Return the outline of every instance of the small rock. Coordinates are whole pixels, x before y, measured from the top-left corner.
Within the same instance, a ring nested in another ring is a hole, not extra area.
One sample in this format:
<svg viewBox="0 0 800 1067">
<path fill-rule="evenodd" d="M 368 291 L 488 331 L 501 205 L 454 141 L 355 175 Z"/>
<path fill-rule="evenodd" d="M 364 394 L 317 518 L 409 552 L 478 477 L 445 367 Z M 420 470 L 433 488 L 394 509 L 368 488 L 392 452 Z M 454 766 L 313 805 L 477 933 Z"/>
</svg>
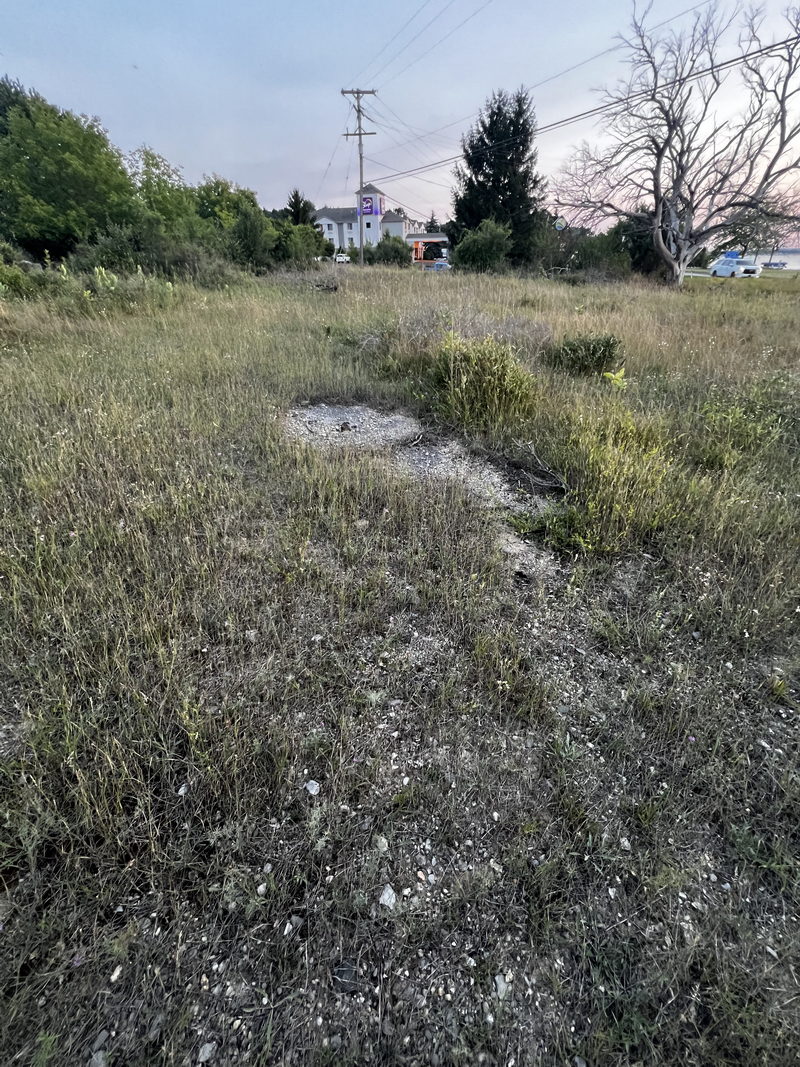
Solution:
<svg viewBox="0 0 800 1067">
<path fill-rule="evenodd" d="M 581 1057 L 576 1055 L 573 1059 L 573 1067 L 587 1067 L 587 1062 Z"/>
<path fill-rule="evenodd" d="M 499 974 L 494 977 L 495 992 L 499 1000 L 504 1000 L 508 992 L 509 987 L 505 977 L 503 974 Z"/>
<path fill-rule="evenodd" d="M 623 836 L 620 840 L 620 846 L 624 851 L 631 852 L 631 847 L 630 840 Z"/>
<path fill-rule="evenodd" d="M 178 790 L 178 795 L 182 797 L 187 795 L 190 791 L 190 787 L 188 783 L 183 783 Z"/>
<path fill-rule="evenodd" d="M 109 979 L 112 984 L 118 981 L 122 973 L 122 965 L 118 965 L 114 970 L 111 975 Z"/>
<path fill-rule="evenodd" d="M 107 1053 L 104 1051 L 95 1051 L 92 1055 L 88 1062 L 88 1067 L 107 1067 L 108 1062 Z"/>
<path fill-rule="evenodd" d="M 306 782 L 304 787 L 308 793 L 312 796 L 317 796 L 320 792 L 320 784 L 314 780 L 310 780 Z"/>
<path fill-rule="evenodd" d="M 369 526 L 369 520 L 365 519 L 356 520 L 355 525 L 356 529 L 361 530 L 366 530 Z"/>
<path fill-rule="evenodd" d="M 388 852 L 389 848 L 388 840 L 383 835 L 376 835 L 375 840 L 375 846 L 378 852 L 383 854 Z"/>
<path fill-rule="evenodd" d="M 198 1055 L 198 1064 L 204 1064 L 210 1062 L 214 1056 L 217 1047 L 215 1042 L 205 1042 L 200 1048 Z"/>
<path fill-rule="evenodd" d="M 391 884 L 386 884 L 379 899 L 379 903 L 391 910 L 395 908 L 397 900 L 396 894 Z"/>
<path fill-rule="evenodd" d="M 284 937 L 291 937 L 303 924 L 303 918 L 294 914 L 291 915 L 284 928 Z"/>
<path fill-rule="evenodd" d="M 267 894 L 268 887 L 267 883 L 263 883 L 258 886 L 256 891 L 258 896 L 264 898 Z"/>
</svg>

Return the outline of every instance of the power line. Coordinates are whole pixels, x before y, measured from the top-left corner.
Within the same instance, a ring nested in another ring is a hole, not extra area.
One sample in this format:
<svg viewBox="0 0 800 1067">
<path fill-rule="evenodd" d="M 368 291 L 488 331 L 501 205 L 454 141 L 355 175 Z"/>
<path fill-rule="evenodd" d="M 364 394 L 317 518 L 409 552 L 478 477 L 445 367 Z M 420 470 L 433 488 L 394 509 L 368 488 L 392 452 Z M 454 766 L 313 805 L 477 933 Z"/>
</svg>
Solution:
<svg viewBox="0 0 800 1067">
<path fill-rule="evenodd" d="M 399 141 L 393 134 L 398 133 L 402 136 L 404 135 L 402 130 L 380 118 L 376 118 L 374 114 L 365 110 L 364 113 L 368 119 L 377 125 L 389 138 L 396 147 L 401 147 L 404 143 Z M 407 142 L 413 145 L 413 150 L 422 165 L 430 161 L 430 155 L 426 156 L 417 146 L 415 141 Z M 383 163 L 377 160 L 371 159 L 369 161 L 382 168 L 389 171 L 395 169 L 393 165 Z M 375 110 L 374 103 L 371 111 Z M 430 184 L 440 184 L 434 182 Z"/>
<path fill-rule="evenodd" d="M 374 131 L 365 131 L 363 127 L 364 110 L 362 104 L 362 98 L 367 95 L 372 96 L 376 95 L 376 90 L 352 89 L 348 90 L 342 89 L 341 96 L 351 96 L 355 99 L 354 107 L 357 119 L 357 128 L 355 133 L 344 132 L 344 138 L 358 137 L 359 169 L 358 209 L 359 229 L 359 265 L 364 267 L 364 207 L 363 203 L 364 177 L 364 169 L 363 140 L 364 136 L 376 135 Z"/>
<path fill-rule="evenodd" d="M 323 174 L 315 195 L 315 200 L 317 200 L 333 163 L 334 158 L 341 143 L 341 134 L 337 136 L 335 145 Z M 347 115 L 345 119 L 344 132 L 346 132 L 347 122 L 352 105 L 348 100 Z"/>
<path fill-rule="evenodd" d="M 350 80 L 355 83 L 373 64 L 395 41 L 424 9 L 432 0 L 424 0 L 420 6 L 403 25 L 387 42 L 379 52 L 369 60 L 369 62 Z"/>
<path fill-rule="evenodd" d="M 389 199 L 410 211 L 415 215 L 419 216 L 419 222 L 423 219 L 426 213 L 418 208 L 413 207 L 405 203 L 392 195 Z"/>
<path fill-rule="evenodd" d="M 704 76 L 734 67 L 747 60 L 773 51 L 785 45 L 800 41 L 800 36 L 793 36 L 704 69 L 663 84 L 660 89 L 666 89 L 682 82 L 691 81 Z M 540 127 L 536 131 L 537 136 L 560 129 L 586 119 L 598 116 L 616 108 L 622 101 L 618 99 Z M 407 176 L 414 176 L 424 171 L 436 169 L 461 160 L 463 155 L 458 154 L 425 166 L 412 168 L 392 174 L 382 176 L 380 180 L 384 182 Z M 521 138 L 516 137 L 503 140 L 479 154 L 491 154 L 504 146 L 516 143 Z M 628 95 L 624 100 L 633 101 L 646 97 L 652 93 L 649 89 Z"/>
<path fill-rule="evenodd" d="M 415 180 L 424 182 L 424 183 L 444 189 L 448 190 L 448 191 L 452 189 L 452 185 L 447 185 L 441 182 L 437 182 L 419 175 L 414 175 Z M 375 160 L 365 156 L 366 161 L 375 165 L 389 169 L 386 164 L 382 164 Z"/>
<path fill-rule="evenodd" d="M 540 87 L 593 62 L 623 48 L 624 44 L 620 43 L 612 46 L 552 75 L 525 87 L 528 92 Z M 650 32 L 660 28 L 686 15 L 709 5 L 714 0 L 700 0 L 702 1 L 650 27 Z M 478 117 L 479 112 L 466 116 L 428 132 L 419 135 L 419 139 L 426 139 L 445 130 L 472 120 Z M 383 101 L 384 107 L 388 105 Z M 412 133 L 413 128 L 409 127 Z"/>
<path fill-rule="evenodd" d="M 470 15 L 459 23 L 451 30 L 437 41 L 428 49 L 418 57 L 395 74 L 379 87 L 382 88 L 389 84 L 423 59 L 466 24 L 474 18 L 490 4 L 493 0 L 486 0 L 483 4 Z"/>
<path fill-rule="evenodd" d="M 625 47 L 623 43 L 619 43 L 608 48 L 557 73 L 526 87 L 529 92 L 593 62 L 597 59 L 601 58 Z M 648 32 L 658 29 L 688 14 L 707 6 L 713 0 L 700 0 L 702 1 L 651 27 Z"/>
<path fill-rule="evenodd" d="M 418 33 L 413 37 L 393 56 L 374 73 L 372 80 L 376 81 L 378 76 L 395 62 L 433 23 L 443 16 L 446 12 L 455 2 L 455 0 L 448 0 L 444 7 L 427 22 Z"/>
</svg>

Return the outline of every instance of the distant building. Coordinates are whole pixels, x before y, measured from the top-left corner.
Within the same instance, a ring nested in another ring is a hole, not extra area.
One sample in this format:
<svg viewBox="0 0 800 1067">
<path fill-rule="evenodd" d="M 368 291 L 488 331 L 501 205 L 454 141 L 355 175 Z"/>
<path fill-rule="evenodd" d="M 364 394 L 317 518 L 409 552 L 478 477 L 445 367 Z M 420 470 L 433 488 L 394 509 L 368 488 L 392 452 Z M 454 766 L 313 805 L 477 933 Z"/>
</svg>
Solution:
<svg viewBox="0 0 800 1067">
<path fill-rule="evenodd" d="M 442 232 L 409 232 L 404 235 L 405 242 L 409 244 L 412 249 L 414 263 L 422 263 L 426 245 L 434 245 L 439 247 L 442 258 L 447 259 L 449 242 L 446 234 Z"/>
<path fill-rule="evenodd" d="M 362 199 L 364 214 L 364 246 L 377 244 L 383 236 L 395 236 L 406 239 L 408 233 L 422 228 L 423 223 L 408 218 L 402 210 L 385 210 L 386 197 L 384 193 L 373 185 L 366 185 L 363 190 Z M 359 248 L 359 220 L 357 207 L 325 207 L 318 208 L 315 215 L 315 226 L 323 236 L 338 248 Z"/>
</svg>

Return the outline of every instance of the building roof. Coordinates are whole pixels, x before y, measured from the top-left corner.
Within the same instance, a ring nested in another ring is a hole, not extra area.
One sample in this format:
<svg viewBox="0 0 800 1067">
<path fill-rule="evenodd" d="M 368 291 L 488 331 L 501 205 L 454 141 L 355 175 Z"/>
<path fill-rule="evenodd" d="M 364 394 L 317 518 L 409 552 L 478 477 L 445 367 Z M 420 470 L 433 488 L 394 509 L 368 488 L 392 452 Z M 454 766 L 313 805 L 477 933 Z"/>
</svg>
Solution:
<svg viewBox="0 0 800 1067">
<path fill-rule="evenodd" d="M 447 235 L 442 232 L 435 232 L 431 233 L 425 232 L 414 232 L 406 235 L 406 240 L 425 240 L 433 242 L 438 242 L 447 241 L 448 239 Z"/>
<path fill-rule="evenodd" d="M 387 210 L 381 219 L 385 222 L 399 222 L 406 221 L 405 216 L 404 216 L 393 210 Z"/>
<path fill-rule="evenodd" d="M 340 207 L 322 207 L 315 212 L 315 220 L 329 219 L 331 221 L 336 223 L 353 221 L 357 221 L 357 211 L 355 206 L 342 208 Z"/>
</svg>

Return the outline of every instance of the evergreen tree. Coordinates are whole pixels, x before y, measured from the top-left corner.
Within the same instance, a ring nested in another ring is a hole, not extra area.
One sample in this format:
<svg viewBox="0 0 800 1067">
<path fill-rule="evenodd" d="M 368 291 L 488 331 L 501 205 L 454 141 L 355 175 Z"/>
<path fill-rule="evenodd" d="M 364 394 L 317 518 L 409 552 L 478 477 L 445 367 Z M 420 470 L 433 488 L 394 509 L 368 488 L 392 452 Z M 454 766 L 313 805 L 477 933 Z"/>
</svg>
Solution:
<svg viewBox="0 0 800 1067">
<path fill-rule="evenodd" d="M 439 222 L 436 217 L 435 212 L 432 212 L 430 218 L 427 223 L 425 228 L 425 232 L 430 233 L 436 233 L 441 232 L 441 227 Z"/>
<path fill-rule="evenodd" d="M 302 195 L 299 189 L 295 188 L 290 194 L 286 207 L 290 221 L 296 226 L 313 224 L 315 208 L 313 203 Z"/>
<path fill-rule="evenodd" d="M 510 229 L 509 261 L 516 265 L 528 263 L 534 258 L 536 238 L 547 216 L 542 209 L 545 182 L 535 170 L 537 154 L 533 146 L 535 131 L 535 116 L 529 94 L 522 88 L 511 94 L 502 90 L 493 93 L 479 114 L 478 120 L 462 141 L 463 163 L 457 166 L 455 173 L 457 188 L 454 198 L 454 220 L 447 233 L 458 242 L 467 230 L 475 231 L 486 218 Z"/>
</svg>

